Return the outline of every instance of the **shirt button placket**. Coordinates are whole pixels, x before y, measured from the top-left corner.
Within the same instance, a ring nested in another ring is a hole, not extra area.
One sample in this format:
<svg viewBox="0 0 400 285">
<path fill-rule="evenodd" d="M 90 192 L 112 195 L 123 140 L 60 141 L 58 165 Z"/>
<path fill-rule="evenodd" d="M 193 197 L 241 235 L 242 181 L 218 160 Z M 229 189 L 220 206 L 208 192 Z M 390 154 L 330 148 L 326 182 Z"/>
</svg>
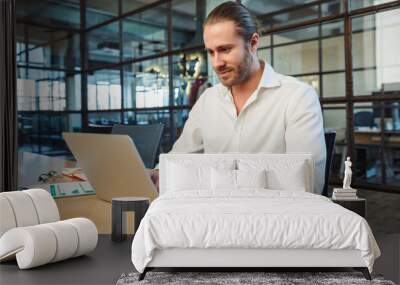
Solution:
<svg viewBox="0 0 400 285">
<path fill-rule="evenodd" d="M 235 152 L 240 152 L 240 141 L 242 126 L 243 116 L 239 116 L 241 117 L 237 119 L 235 126 Z"/>
</svg>

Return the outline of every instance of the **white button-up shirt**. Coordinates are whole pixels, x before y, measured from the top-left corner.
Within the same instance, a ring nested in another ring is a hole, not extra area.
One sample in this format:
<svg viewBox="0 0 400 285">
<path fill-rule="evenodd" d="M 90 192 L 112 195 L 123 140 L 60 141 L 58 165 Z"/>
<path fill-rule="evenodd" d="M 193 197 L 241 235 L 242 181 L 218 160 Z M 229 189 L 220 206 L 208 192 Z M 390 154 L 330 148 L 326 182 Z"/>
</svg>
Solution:
<svg viewBox="0 0 400 285">
<path fill-rule="evenodd" d="M 182 153 L 193 153 L 197 152 L 212 153 L 292 153 L 299 152 L 312 154 L 315 164 L 315 170 L 314 193 L 321 193 L 323 189 L 326 158 L 326 150 L 321 109 L 318 97 L 314 89 L 309 85 L 289 76 L 285 76 L 276 72 L 270 65 L 265 64 L 262 77 L 256 90 L 248 99 L 238 115 L 236 109 L 230 89 L 220 84 L 216 85 L 205 90 L 193 107 L 186 122 L 182 133 L 174 145 L 171 152 Z"/>
</svg>

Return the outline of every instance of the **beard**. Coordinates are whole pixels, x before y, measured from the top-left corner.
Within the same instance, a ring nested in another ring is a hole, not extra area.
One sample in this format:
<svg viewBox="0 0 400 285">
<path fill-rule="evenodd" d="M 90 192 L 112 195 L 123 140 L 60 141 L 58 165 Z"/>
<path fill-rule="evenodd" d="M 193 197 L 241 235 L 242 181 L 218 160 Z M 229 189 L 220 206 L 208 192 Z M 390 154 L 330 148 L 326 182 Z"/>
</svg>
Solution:
<svg viewBox="0 0 400 285">
<path fill-rule="evenodd" d="M 235 85 L 237 85 L 241 83 L 246 80 L 250 76 L 251 68 L 253 61 L 253 60 L 252 56 L 247 48 L 245 48 L 245 52 L 243 58 L 243 59 L 240 64 L 236 67 L 231 68 L 227 67 L 219 68 L 221 69 L 216 70 L 217 74 L 222 71 L 229 70 L 234 73 L 232 77 L 228 79 L 223 79 L 219 74 L 218 76 L 221 83 L 225 86 L 229 88 Z"/>
</svg>

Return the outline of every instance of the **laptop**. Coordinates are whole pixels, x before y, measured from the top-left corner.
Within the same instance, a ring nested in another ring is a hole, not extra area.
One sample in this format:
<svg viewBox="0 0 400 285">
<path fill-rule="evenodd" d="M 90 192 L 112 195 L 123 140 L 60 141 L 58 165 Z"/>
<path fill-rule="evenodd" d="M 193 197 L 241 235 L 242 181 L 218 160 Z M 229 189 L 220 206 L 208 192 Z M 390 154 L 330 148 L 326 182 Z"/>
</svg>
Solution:
<svg viewBox="0 0 400 285">
<path fill-rule="evenodd" d="M 98 134 L 86 133 L 70 133 L 66 132 L 62 134 L 68 146 L 91 184 L 95 190 L 98 197 L 103 200 L 111 202 L 112 198 L 132 196 L 139 197 L 147 197 L 152 200 L 158 195 L 155 187 L 151 180 L 139 154 L 131 138 L 127 135 Z"/>
</svg>

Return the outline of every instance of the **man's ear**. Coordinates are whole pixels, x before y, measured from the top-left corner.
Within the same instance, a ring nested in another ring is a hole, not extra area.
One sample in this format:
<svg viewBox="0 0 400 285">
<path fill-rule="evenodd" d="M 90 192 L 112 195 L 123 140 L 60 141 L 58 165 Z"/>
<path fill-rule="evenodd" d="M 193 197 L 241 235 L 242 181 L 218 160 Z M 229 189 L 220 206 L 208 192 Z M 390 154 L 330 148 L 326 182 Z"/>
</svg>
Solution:
<svg viewBox="0 0 400 285">
<path fill-rule="evenodd" d="M 250 47 L 253 52 L 256 52 L 259 46 L 260 37 L 258 33 L 254 33 L 251 38 L 250 41 Z"/>
</svg>

